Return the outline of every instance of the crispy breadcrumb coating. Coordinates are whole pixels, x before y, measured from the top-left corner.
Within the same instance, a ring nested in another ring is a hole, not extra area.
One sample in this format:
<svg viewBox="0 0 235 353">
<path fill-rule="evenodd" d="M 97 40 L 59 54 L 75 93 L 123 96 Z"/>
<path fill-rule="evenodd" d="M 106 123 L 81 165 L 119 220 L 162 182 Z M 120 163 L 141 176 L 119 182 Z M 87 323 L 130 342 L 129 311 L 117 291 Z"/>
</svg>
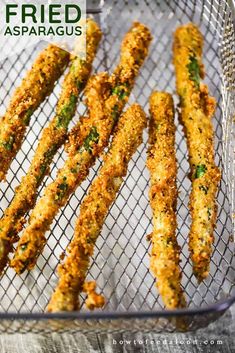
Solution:
<svg viewBox="0 0 235 353">
<path fill-rule="evenodd" d="M 139 23 L 135 22 L 124 38 L 122 45 L 120 62 L 113 75 L 109 78 L 107 74 L 102 73 L 90 79 L 86 91 L 87 103 L 89 111 L 89 116 L 82 118 L 81 120 L 71 133 L 67 149 L 69 155 L 63 167 L 58 172 L 55 181 L 46 187 L 44 195 L 36 205 L 31 215 L 28 226 L 24 232 L 20 240 L 16 250 L 15 255 L 11 263 L 17 273 L 21 273 L 26 269 L 33 269 L 39 255 L 42 251 L 46 242 L 45 233 L 49 228 L 59 209 L 65 205 L 69 197 L 76 189 L 86 177 L 89 172 L 89 168 L 94 164 L 96 158 L 101 155 L 104 149 L 108 144 L 109 138 L 133 87 L 135 78 L 148 52 L 148 48 L 151 40 L 151 35 L 147 27 Z"/>
<path fill-rule="evenodd" d="M 90 310 L 94 310 L 96 308 L 101 308 L 104 306 L 105 302 L 105 298 L 101 294 L 97 294 L 96 291 L 96 282 L 94 281 L 90 281 L 92 282 L 85 282 L 83 286 L 83 293 L 84 291 L 87 295 L 87 297 L 85 303 L 86 307 Z"/>
<path fill-rule="evenodd" d="M 179 264 L 180 260 L 179 255 L 179 248 L 176 237 L 176 216 L 177 190 L 176 179 L 177 171 L 175 145 L 174 105 L 171 94 L 160 92 L 153 92 L 150 98 L 150 110 L 151 116 L 149 128 L 149 145 L 147 161 L 147 166 L 150 172 L 150 179 L 151 181 L 149 194 L 151 207 L 153 212 L 153 231 L 150 237 L 152 244 L 150 267 L 157 280 L 156 284 L 165 305 L 169 309 L 184 307 L 186 303 L 180 283 L 182 275 Z"/>
<path fill-rule="evenodd" d="M 102 34 L 97 24 L 92 19 L 87 19 L 86 28 L 86 59 L 85 61 L 77 57 L 73 57 L 69 71 L 64 80 L 62 86 L 61 94 L 56 107 L 56 115 L 49 124 L 43 131 L 34 156 L 28 171 L 26 175 L 22 178 L 20 185 L 16 188 L 14 197 L 10 205 L 5 211 L 3 217 L 0 221 L 0 274 L 8 261 L 8 255 L 12 250 L 13 243 L 18 240 L 17 235 L 20 231 L 24 222 L 24 216 L 34 205 L 36 200 L 38 187 L 40 186 L 45 176 L 49 171 L 49 167 L 56 152 L 65 141 L 67 134 L 68 125 L 75 113 L 79 95 L 87 81 L 91 71 L 92 65 Z"/>
<path fill-rule="evenodd" d="M 177 92 L 180 98 L 181 115 L 180 116 L 186 136 L 189 154 L 189 160 L 191 171 L 192 189 L 190 197 L 190 210 L 192 221 L 189 237 L 189 244 L 194 273 L 198 280 L 201 281 L 206 278 L 209 273 L 210 260 L 217 212 L 216 197 L 217 189 L 220 178 L 220 172 L 214 161 L 213 133 L 212 118 L 216 104 L 215 99 L 209 96 L 207 86 L 201 83 L 200 80 L 204 75 L 202 60 L 202 53 L 203 39 L 199 30 L 194 24 L 190 23 L 177 29 L 174 36 L 173 52 L 176 75 L 176 82 Z"/>
<path fill-rule="evenodd" d="M 79 309 L 79 294 L 82 290 L 89 265 L 90 258 L 93 254 L 96 241 L 102 228 L 104 221 L 110 207 L 113 202 L 127 172 L 128 163 L 131 157 L 141 142 L 143 130 L 146 124 L 146 117 L 139 105 L 135 104 L 128 109 L 122 116 L 119 122 L 109 151 L 104 159 L 104 163 L 97 178 L 93 182 L 87 196 L 84 200 L 80 208 L 80 214 L 76 224 L 74 237 L 67 250 L 68 255 L 63 264 L 59 266 L 59 282 L 48 306 L 48 311 L 71 311 Z M 92 306 L 99 306 L 99 301 L 96 303 L 93 296 Z"/>
<path fill-rule="evenodd" d="M 4 180 L 12 160 L 20 149 L 31 116 L 48 95 L 52 92 L 55 83 L 59 78 L 63 72 L 69 61 L 69 53 L 53 45 L 49 45 L 37 57 L 32 67 L 27 73 L 20 86 L 16 90 L 10 102 L 10 104 L 4 116 L 0 121 L 0 180 Z"/>
</svg>

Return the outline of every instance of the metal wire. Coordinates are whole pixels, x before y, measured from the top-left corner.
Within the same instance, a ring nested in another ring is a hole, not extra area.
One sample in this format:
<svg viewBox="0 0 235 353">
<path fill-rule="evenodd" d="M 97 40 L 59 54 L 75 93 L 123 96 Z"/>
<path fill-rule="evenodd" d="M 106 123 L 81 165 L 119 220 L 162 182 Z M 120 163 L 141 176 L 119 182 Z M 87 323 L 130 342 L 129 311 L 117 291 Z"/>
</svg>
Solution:
<svg viewBox="0 0 235 353">
<path fill-rule="evenodd" d="M 176 136 L 177 147 L 179 196 L 177 208 L 178 226 L 177 237 L 182 250 L 181 263 L 183 274 L 182 283 L 186 293 L 189 307 L 185 312 L 185 318 L 192 314 L 189 310 L 215 305 L 203 319 L 193 313 L 189 329 L 204 326 L 216 318 L 215 309 L 217 301 L 235 296 L 234 284 L 235 270 L 232 215 L 234 210 L 234 168 L 233 159 L 234 147 L 233 143 L 234 125 L 234 89 L 235 79 L 234 36 L 233 17 L 228 2 L 216 0 L 210 1 L 136 1 L 114 0 L 105 2 L 102 13 L 97 15 L 105 35 L 94 65 L 96 71 L 107 70 L 111 72 L 118 60 L 121 39 L 133 20 L 142 21 L 149 26 L 154 37 L 149 56 L 138 78 L 129 103 L 139 102 L 148 113 L 148 98 L 153 89 L 164 90 L 173 93 L 176 105 L 174 69 L 172 63 L 172 33 L 178 25 L 192 21 L 199 25 L 205 39 L 204 52 L 204 61 L 206 72 L 205 82 L 209 87 L 210 94 L 216 98 L 218 104 L 213 121 L 215 133 L 216 160 L 223 172 L 218 197 L 218 216 L 210 275 L 200 286 L 193 275 L 188 250 L 188 235 L 190 224 L 188 205 L 190 186 L 186 144 L 182 129 L 176 116 L 177 131 Z M 114 312 L 118 315 L 123 312 L 151 313 L 154 309 L 165 313 L 162 302 L 155 288 L 153 276 L 149 271 L 149 244 L 145 236 L 151 232 L 151 212 L 148 199 L 149 176 L 145 166 L 147 133 L 144 132 L 144 141 L 131 161 L 128 174 L 116 200 L 110 211 L 96 246 L 88 277 L 97 281 L 99 291 L 103 293 L 107 300 L 104 310 L 106 314 Z M 34 270 L 17 277 L 12 269 L 7 269 L 0 282 L 0 314 L 14 313 L 15 325 L 10 325 L 8 321 L 1 321 L 0 330 L 8 332 L 21 331 L 47 332 L 48 324 L 43 321 L 18 321 L 17 313 L 31 313 L 33 318 L 35 313 L 43 312 L 57 281 L 56 269 L 60 256 L 73 235 L 73 229 L 81 202 L 102 161 L 98 161 L 87 179 L 70 199 L 67 205 L 56 218 L 51 229 L 47 234 L 48 243 Z M 40 133 L 54 113 L 55 106 L 60 90 L 59 82 L 53 93 L 33 116 L 28 133 L 21 150 L 12 164 L 5 184 L 1 184 L 0 197 L 0 208 L 2 213 L 13 197 L 14 190 L 27 170 L 35 150 Z M 20 55 L 5 60 L 1 65 L 1 74 L 0 95 L 2 102 L 0 114 L 4 114 L 9 98 L 31 64 L 40 47 L 23 50 Z M 84 330 L 107 328 L 114 329 L 127 328 L 126 319 L 114 321 L 98 320 L 98 324 L 76 322 L 71 316 L 71 325 L 63 323 L 63 330 L 79 329 Z M 66 156 L 61 148 L 54 160 L 50 174 L 39 192 L 41 196 L 43 187 L 54 179 L 58 168 L 62 166 Z M 155 330 L 174 330 L 178 326 L 165 318 L 158 318 L 154 323 Z M 152 329 L 153 319 L 137 320 L 133 326 L 138 329 Z M 81 103 L 71 127 L 85 111 L 85 106 Z M 48 330 L 61 328 L 55 327 L 55 322 Z M 97 0 L 88 7 L 95 8 Z M 82 304 L 81 312 L 85 311 Z"/>
</svg>

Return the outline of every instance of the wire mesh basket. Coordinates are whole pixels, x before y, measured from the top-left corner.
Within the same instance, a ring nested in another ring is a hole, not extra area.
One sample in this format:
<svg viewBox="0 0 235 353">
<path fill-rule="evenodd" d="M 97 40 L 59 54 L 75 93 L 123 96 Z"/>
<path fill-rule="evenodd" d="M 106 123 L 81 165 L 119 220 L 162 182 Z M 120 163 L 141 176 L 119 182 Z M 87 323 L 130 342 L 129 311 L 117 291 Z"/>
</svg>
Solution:
<svg viewBox="0 0 235 353">
<path fill-rule="evenodd" d="M 151 212 L 148 199 L 149 176 L 145 166 L 147 133 L 144 133 L 144 142 L 140 147 L 129 165 L 128 174 L 115 202 L 111 208 L 96 246 L 96 250 L 91 263 L 88 278 L 96 280 L 99 291 L 103 293 L 106 299 L 104 310 L 92 313 L 85 311 L 83 298 L 80 312 L 51 314 L 43 313 L 57 281 L 56 269 L 61 254 L 72 237 L 75 221 L 83 198 L 101 163 L 99 160 L 89 175 L 56 218 L 51 229 L 47 234 L 48 242 L 34 270 L 20 276 L 16 275 L 12 269 L 8 268 L 0 280 L 0 332 L 95 331 L 135 330 L 174 331 L 183 329 L 190 330 L 205 326 L 219 317 L 235 301 L 235 269 L 233 236 L 234 186 L 234 138 L 235 58 L 234 7 L 231 1 L 184 0 L 160 1 L 115 0 L 103 2 L 89 1 L 89 8 L 96 12 L 95 18 L 100 24 L 104 34 L 103 40 L 94 64 L 95 71 L 112 71 L 118 61 L 121 39 L 134 20 L 138 20 L 148 25 L 154 37 L 149 55 L 135 84 L 129 103 L 139 102 L 148 113 L 148 99 L 153 89 L 164 90 L 175 93 L 175 81 L 172 60 L 172 35 L 177 26 L 192 21 L 198 25 L 204 36 L 204 61 L 206 73 L 205 81 L 218 104 L 213 121 L 215 134 L 216 162 L 223 172 L 218 195 L 218 215 L 210 274 L 199 286 L 192 272 L 188 249 L 188 236 L 190 221 L 188 206 L 190 183 L 188 176 L 189 168 L 185 138 L 176 116 L 177 135 L 178 183 L 179 193 L 177 209 L 178 230 L 177 235 L 181 249 L 181 264 L 183 275 L 182 284 L 187 296 L 188 308 L 183 310 L 168 311 L 164 309 L 163 304 L 154 284 L 154 279 L 149 270 L 149 244 L 145 236 L 151 232 Z M 14 190 L 27 170 L 37 145 L 38 138 L 43 128 L 53 116 L 60 89 L 60 81 L 51 95 L 34 114 L 25 140 L 21 149 L 13 163 L 7 177 L 7 182 L 0 185 L 1 213 L 13 198 Z M 1 78 L 0 95 L 2 104 L 0 114 L 3 114 L 13 91 L 20 82 L 40 48 L 46 44 L 42 43 L 24 50 L 17 56 L 6 59 L 1 65 Z M 55 158 L 50 173 L 39 191 L 40 196 L 44 187 L 54 179 L 57 169 L 61 167 L 66 157 L 62 148 Z M 85 111 L 85 106 L 80 102 L 73 125 Z M 186 325 L 178 325 L 183 320 Z M 173 96 L 177 104 L 177 95 Z"/>
</svg>

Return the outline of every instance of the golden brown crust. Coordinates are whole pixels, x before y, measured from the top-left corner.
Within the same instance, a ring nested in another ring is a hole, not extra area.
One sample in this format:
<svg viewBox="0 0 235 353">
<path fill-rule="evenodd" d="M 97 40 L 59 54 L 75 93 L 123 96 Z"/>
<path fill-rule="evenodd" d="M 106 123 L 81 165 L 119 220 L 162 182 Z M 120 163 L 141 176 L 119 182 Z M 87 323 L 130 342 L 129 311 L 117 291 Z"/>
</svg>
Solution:
<svg viewBox="0 0 235 353">
<path fill-rule="evenodd" d="M 42 51 L 36 59 L 32 67 L 27 73 L 20 86 L 16 90 L 10 102 L 10 104 L 4 116 L 0 121 L 0 180 L 4 180 L 9 167 L 12 160 L 20 148 L 23 140 L 24 135 L 32 114 L 44 100 L 52 91 L 56 80 L 60 77 L 69 61 L 69 53 L 53 45 L 50 45 Z"/>
<path fill-rule="evenodd" d="M 147 161 L 147 166 L 150 172 L 150 189 L 149 194 L 151 207 L 153 212 L 153 231 L 150 237 L 152 244 L 150 267 L 157 280 L 156 284 L 165 305 L 169 309 L 184 307 L 186 303 L 180 283 L 182 275 L 179 264 L 180 260 L 179 255 L 179 248 L 176 237 L 176 215 L 175 211 L 177 199 L 177 192 L 176 177 L 177 171 L 175 145 L 174 105 L 171 94 L 163 92 L 153 92 L 150 98 L 150 110 L 151 116 L 149 128 L 149 145 Z"/>
<path fill-rule="evenodd" d="M 131 76 L 125 82 L 115 72 L 109 79 L 107 74 L 103 73 L 91 78 L 86 90 L 87 104 L 89 108 L 89 116 L 82 119 L 82 124 L 78 123 L 78 125 L 73 131 L 67 148 L 69 156 L 63 168 L 59 170 L 55 181 L 46 188 L 43 196 L 36 205 L 31 215 L 29 224 L 22 236 L 17 247 L 14 258 L 11 262 L 11 266 L 19 273 L 23 272 L 26 268 L 32 270 L 46 242 L 45 233 L 49 228 L 55 216 L 61 207 L 65 205 L 69 197 L 86 177 L 90 167 L 94 164 L 96 157 L 100 156 L 107 144 L 111 133 L 127 100 L 134 83 L 135 78 L 147 52 L 151 37 L 149 30 L 141 24 L 135 23 L 127 34 L 128 38 L 131 37 L 133 43 L 130 47 L 130 51 L 121 49 L 121 59 L 118 67 L 124 70 L 123 57 L 139 54 L 135 58 L 135 70 Z M 129 61 L 124 61 L 127 67 L 129 72 L 130 65 Z M 132 49 L 137 45 L 141 47 L 136 51 Z M 140 59 L 139 51 L 144 52 Z M 120 86 L 118 79 L 122 80 L 122 84 Z"/>
<path fill-rule="evenodd" d="M 58 270 L 59 276 L 59 282 L 48 307 L 48 311 L 66 311 L 77 310 L 79 306 L 79 301 L 78 294 L 82 291 L 89 264 L 89 260 L 93 253 L 96 241 L 102 228 L 105 218 L 112 203 L 115 199 L 117 193 L 127 172 L 128 162 L 142 140 L 142 133 L 146 123 L 146 117 L 139 105 L 135 104 L 128 109 L 122 116 L 119 121 L 110 149 L 104 159 L 104 163 L 97 178 L 93 181 L 88 194 L 81 205 L 79 218 L 76 223 L 74 237 L 67 250 L 68 254 L 64 264 L 60 265 Z M 93 297 L 92 302 L 93 307 L 99 306 L 100 302 Z"/>
<path fill-rule="evenodd" d="M 215 107 L 215 99 L 209 96 L 207 86 L 200 83 L 200 79 L 204 76 L 202 61 L 202 53 L 203 39 L 201 33 L 195 25 L 190 23 L 177 29 L 174 36 L 173 53 L 174 51 L 174 62 L 176 73 L 176 81 L 177 93 L 180 95 L 181 119 L 187 139 L 187 143 L 189 152 L 189 161 L 191 169 L 192 191 L 190 197 L 190 209 L 192 221 L 189 237 L 189 243 L 194 274 L 200 281 L 207 277 L 209 272 L 210 258 L 212 249 L 214 226 L 215 226 L 217 209 L 216 202 L 216 196 L 218 184 L 220 177 L 220 172 L 214 161 L 213 132 L 213 128 L 211 120 Z"/>
<path fill-rule="evenodd" d="M 92 19 L 87 19 L 87 42 L 86 51 L 87 49 L 86 61 L 76 57 L 73 58 L 70 69 L 63 82 L 62 87 L 61 94 L 57 104 L 55 117 L 43 131 L 34 156 L 27 174 L 22 179 L 20 185 L 16 188 L 14 197 L 10 205 L 5 211 L 3 217 L 0 221 L 0 273 L 8 262 L 8 254 L 12 249 L 12 245 L 17 239 L 17 235 L 21 230 L 25 215 L 35 204 L 37 194 L 37 190 L 46 174 L 48 173 L 51 161 L 59 148 L 66 140 L 68 124 L 74 115 L 79 95 L 90 74 L 93 62 L 101 36 L 101 32 L 97 24 Z"/>
<path fill-rule="evenodd" d="M 96 282 L 94 281 L 90 281 L 92 282 L 85 282 L 83 286 L 83 293 L 84 291 L 87 295 L 87 297 L 85 303 L 86 307 L 90 310 L 94 310 L 95 308 L 99 308 L 103 307 L 105 303 L 105 299 L 103 295 L 99 294 L 96 293 Z"/>
</svg>

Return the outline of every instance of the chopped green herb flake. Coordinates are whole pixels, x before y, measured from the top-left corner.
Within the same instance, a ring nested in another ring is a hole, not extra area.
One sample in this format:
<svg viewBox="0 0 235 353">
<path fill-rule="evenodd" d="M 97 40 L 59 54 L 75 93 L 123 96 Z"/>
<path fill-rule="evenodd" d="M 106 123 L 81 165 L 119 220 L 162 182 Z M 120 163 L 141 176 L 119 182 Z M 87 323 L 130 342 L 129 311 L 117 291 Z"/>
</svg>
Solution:
<svg viewBox="0 0 235 353">
<path fill-rule="evenodd" d="M 8 151 L 12 151 L 13 146 L 14 142 L 14 137 L 12 136 L 10 136 L 8 141 L 4 142 L 1 143 L 2 146 Z"/>
<path fill-rule="evenodd" d="M 84 86 L 84 83 L 81 81 L 77 81 L 77 86 L 79 90 L 82 90 Z"/>
<path fill-rule="evenodd" d="M 125 91 L 125 89 L 120 86 L 116 86 L 112 91 L 112 94 L 116 94 L 121 100 L 125 98 L 128 94 L 129 93 Z"/>
<path fill-rule="evenodd" d="M 57 150 L 57 145 L 53 145 L 49 150 L 44 153 L 44 161 L 42 165 L 40 166 L 40 170 L 39 174 L 36 178 L 38 184 L 40 185 L 41 182 L 46 172 L 49 165 Z"/>
<path fill-rule="evenodd" d="M 197 165 L 195 174 L 195 178 L 199 178 L 203 176 L 205 173 L 207 169 L 205 165 Z"/>
<path fill-rule="evenodd" d="M 92 127 L 89 134 L 88 135 L 85 140 L 83 144 L 84 149 L 90 153 L 92 153 L 92 146 L 91 144 L 95 143 L 97 144 L 99 140 L 99 133 L 97 131 L 96 127 Z"/>
<path fill-rule="evenodd" d="M 28 243 L 21 245 L 20 247 L 22 251 L 25 251 L 27 249 Z"/>
<path fill-rule="evenodd" d="M 30 120 L 30 116 L 31 117 L 33 113 L 33 109 L 31 108 L 29 108 L 26 112 L 23 118 L 23 121 L 25 125 L 28 125 Z"/>
<path fill-rule="evenodd" d="M 77 66 L 76 61 L 73 61 L 73 62 L 70 68 L 70 72 L 73 72 L 74 73 L 76 69 Z"/>
<path fill-rule="evenodd" d="M 190 56 L 189 61 L 190 61 L 187 67 L 189 71 L 189 76 L 190 80 L 194 81 L 196 88 L 199 89 L 200 83 L 200 69 L 197 58 L 194 56 Z"/>
<path fill-rule="evenodd" d="M 63 183 L 59 185 L 59 189 L 63 191 L 67 190 L 68 188 L 68 184 L 64 183 Z"/>
<path fill-rule="evenodd" d="M 66 102 L 66 103 L 58 113 L 57 120 L 57 127 L 62 127 L 66 129 L 67 129 L 68 126 L 70 121 L 72 118 L 75 112 L 77 100 L 77 96 L 75 95 L 71 95 L 68 102 Z"/>
<path fill-rule="evenodd" d="M 27 243 L 20 245 L 19 252 L 21 255 L 28 247 L 28 241 Z"/>
<path fill-rule="evenodd" d="M 55 200 L 62 200 L 62 198 L 63 198 L 65 194 L 68 189 L 69 185 L 65 182 L 62 183 L 58 185 L 58 189 L 59 189 L 55 197 Z"/>
<path fill-rule="evenodd" d="M 43 179 L 44 176 L 47 169 L 47 165 L 41 165 L 40 168 L 40 172 L 38 176 L 36 178 L 38 184 L 40 184 L 42 179 Z"/>
<path fill-rule="evenodd" d="M 42 165 L 40 168 L 40 170 L 42 174 L 45 173 L 45 172 L 47 168 L 47 166 L 46 165 Z"/>
<path fill-rule="evenodd" d="M 57 151 L 57 145 L 53 145 L 48 151 L 44 153 L 44 159 L 45 157 L 46 161 L 49 161 L 49 163 L 54 156 Z"/>
</svg>

